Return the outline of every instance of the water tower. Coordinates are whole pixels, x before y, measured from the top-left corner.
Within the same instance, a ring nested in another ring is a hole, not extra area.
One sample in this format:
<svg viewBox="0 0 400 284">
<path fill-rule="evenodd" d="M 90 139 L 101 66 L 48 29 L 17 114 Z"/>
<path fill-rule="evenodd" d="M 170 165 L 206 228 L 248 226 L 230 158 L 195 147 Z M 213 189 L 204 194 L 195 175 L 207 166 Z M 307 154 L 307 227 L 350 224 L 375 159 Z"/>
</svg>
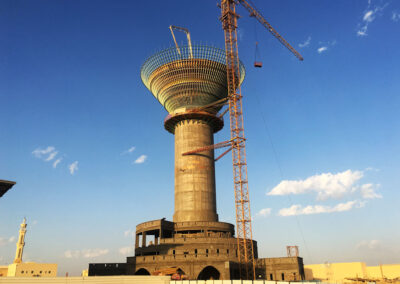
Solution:
<svg viewBox="0 0 400 284">
<path fill-rule="evenodd" d="M 203 45 L 187 46 L 167 49 L 149 58 L 144 64 L 141 70 L 141 77 L 143 82 L 153 95 L 168 112 L 164 125 L 165 129 L 175 135 L 175 208 L 173 222 L 211 221 L 215 222 L 219 220 L 216 209 L 214 150 L 204 151 L 198 154 L 188 155 L 183 156 L 182 154 L 189 151 L 214 144 L 213 134 L 223 128 L 223 121 L 217 114 L 220 106 L 207 107 L 227 97 L 227 81 L 225 60 L 225 52 L 217 48 Z M 241 83 L 245 74 L 243 65 L 241 65 Z"/>
<path fill-rule="evenodd" d="M 214 133 L 222 129 L 224 124 L 218 112 L 221 108 L 221 103 L 227 96 L 227 79 L 225 50 L 205 45 L 188 45 L 164 50 L 147 59 L 141 69 L 141 77 L 144 84 L 168 112 L 164 122 L 165 129 L 174 135 L 175 143 L 175 199 L 173 221 L 169 221 L 164 218 L 141 223 L 136 226 L 135 255 L 127 258 L 127 263 L 97 263 L 89 264 L 89 276 L 112 275 L 172 275 L 179 278 L 204 280 L 213 279 L 240 279 L 238 256 L 238 241 L 235 237 L 235 230 L 232 224 L 219 221 L 216 206 L 215 169 L 214 150 L 198 151 L 192 154 L 187 153 L 214 144 L 213 137 Z M 305 279 L 301 257 L 275 258 L 258 258 L 257 242 L 253 240 L 254 254 L 256 261 L 256 275 L 258 279 L 281 280 L 294 280 Z M 240 64 L 240 77 L 236 81 L 242 83 L 245 72 L 242 62 Z"/>
<path fill-rule="evenodd" d="M 216 195 L 214 149 L 190 155 L 181 155 L 189 151 L 214 144 L 213 134 L 224 127 L 223 119 L 217 114 L 222 105 L 217 104 L 227 98 L 227 79 L 224 50 L 206 45 L 194 45 L 190 45 L 166 49 L 148 58 L 141 68 L 141 78 L 146 87 L 168 112 L 164 122 L 164 128 L 175 136 L 175 195 L 173 222 L 162 219 L 145 222 L 136 226 L 135 256 L 127 258 L 128 274 L 153 274 L 164 269 L 170 269 L 174 267 L 191 279 L 230 279 L 239 277 L 237 249 L 237 241 L 234 237 L 234 227 L 231 223 L 219 222 L 216 206 Z M 245 71 L 241 63 L 241 77 L 237 82 L 243 82 Z"/>
</svg>

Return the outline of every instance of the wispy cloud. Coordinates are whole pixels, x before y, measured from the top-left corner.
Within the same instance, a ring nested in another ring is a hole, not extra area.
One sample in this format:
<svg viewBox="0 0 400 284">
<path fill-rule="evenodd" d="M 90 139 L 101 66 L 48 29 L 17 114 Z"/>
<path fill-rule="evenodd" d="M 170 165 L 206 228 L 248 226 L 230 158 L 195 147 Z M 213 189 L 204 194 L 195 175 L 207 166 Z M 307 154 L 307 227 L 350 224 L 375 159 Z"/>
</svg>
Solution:
<svg viewBox="0 0 400 284">
<path fill-rule="evenodd" d="M 59 158 L 54 161 L 52 166 L 54 167 L 52 168 L 56 168 L 58 164 L 62 161 L 62 158 Z"/>
<path fill-rule="evenodd" d="M 331 198 L 337 199 L 355 193 L 359 192 L 363 198 L 370 199 L 375 198 L 379 198 L 383 197 L 375 192 L 379 186 L 371 183 L 365 184 L 357 184 L 364 176 L 363 171 L 346 170 L 335 174 L 333 173 L 325 173 L 314 175 L 302 180 L 284 180 L 266 194 L 269 195 L 279 195 L 277 196 L 293 194 L 291 195 L 308 194 L 312 193 L 317 195 L 317 200 L 325 200 Z"/>
<path fill-rule="evenodd" d="M 136 164 L 141 164 L 145 162 L 147 158 L 147 156 L 145 155 L 141 155 L 141 156 L 137 158 L 134 162 Z"/>
<path fill-rule="evenodd" d="M 394 11 L 392 13 L 392 18 L 391 16 L 392 21 L 397 22 L 400 20 L 400 12 Z"/>
<path fill-rule="evenodd" d="M 134 235 L 135 232 L 133 230 L 127 229 L 129 230 L 124 231 L 124 235 L 125 237 L 129 237 L 133 235 Z"/>
<path fill-rule="evenodd" d="M 298 46 L 301 48 L 303 48 L 309 46 L 311 42 L 311 36 L 309 36 L 304 42 L 299 44 Z"/>
<path fill-rule="evenodd" d="M 329 41 L 322 41 L 318 42 L 319 46 L 320 46 L 317 50 L 318 53 L 320 54 L 325 52 L 333 48 L 337 43 L 337 41 L 335 40 L 331 40 Z"/>
<path fill-rule="evenodd" d="M 368 167 L 364 170 L 367 171 L 379 172 L 380 170 L 380 169 L 372 167 Z"/>
<path fill-rule="evenodd" d="M 63 160 L 63 157 L 56 156 L 60 153 L 59 152 L 54 146 L 48 146 L 48 147 L 41 149 L 43 148 L 38 148 L 33 151 L 32 154 L 37 158 L 42 160 L 46 162 L 51 162 L 52 160 L 52 166 L 53 168 L 57 168 L 58 164 Z"/>
<path fill-rule="evenodd" d="M 272 209 L 270 208 L 263 208 L 265 209 L 261 209 L 256 215 L 256 216 L 265 217 L 269 216 L 271 213 Z"/>
<path fill-rule="evenodd" d="M 85 249 L 81 250 L 68 250 L 64 252 L 64 257 L 69 258 L 75 258 L 73 259 L 82 258 L 94 258 L 100 256 L 105 255 L 109 253 L 109 250 L 107 249 Z"/>
<path fill-rule="evenodd" d="M 368 184 L 364 184 L 359 187 L 359 189 L 361 193 L 362 198 L 367 199 L 383 198 L 382 197 L 382 195 L 375 192 L 380 185 L 379 184 L 375 185 L 370 183 Z"/>
<path fill-rule="evenodd" d="M 364 207 L 366 202 L 362 201 L 355 200 L 353 201 L 349 201 L 345 203 L 340 203 L 334 206 L 313 205 L 309 205 L 303 208 L 301 205 L 293 205 L 288 208 L 284 208 L 279 211 L 278 215 L 286 217 L 287 216 L 304 215 L 319 214 L 324 213 L 343 212 L 351 210 L 355 208 L 359 208 Z"/>
<path fill-rule="evenodd" d="M 243 28 L 239 28 L 238 30 L 237 28 L 237 33 L 239 41 L 242 41 L 244 37 L 245 33 L 245 30 Z"/>
<path fill-rule="evenodd" d="M 385 9 L 388 4 L 388 3 L 382 6 L 376 6 L 372 9 L 371 1 L 368 1 L 368 4 L 366 9 L 364 10 L 361 23 L 358 24 L 359 27 L 357 31 L 357 35 L 361 37 L 364 37 L 368 35 L 368 30 L 369 26 L 377 17 L 382 15 L 383 10 Z"/>
<path fill-rule="evenodd" d="M 121 155 L 131 154 L 135 149 L 135 147 L 133 146 L 129 148 L 129 149 L 122 152 Z"/>
<path fill-rule="evenodd" d="M 119 249 L 119 253 L 122 255 L 126 255 L 133 254 L 134 250 L 132 246 L 127 246 L 129 247 L 123 247 Z"/>
<path fill-rule="evenodd" d="M 15 241 L 16 237 L 15 239 L 15 236 L 10 236 L 12 237 L 6 238 L 0 237 L 0 247 L 3 246 L 4 246 Z"/>
<path fill-rule="evenodd" d="M 74 162 L 68 166 L 70 173 L 72 176 L 78 169 L 78 161 L 76 161 Z"/>
<path fill-rule="evenodd" d="M 328 50 L 328 47 L 327 46 L 323 46 L 319 48 L 318 47 L 317 52 L 320 54 Z"/>
<path fill-rule="evenodd" d="M 56 149 L 52 146 L 49 146 L 45 149 L 38 148 L 36 149 L 31 153 L 36 157 L 39 158 L 44 158 L 42 157 L 54 151 Z"/>
<path fill-rule="evenodd" d="M 58 153 L 58 151 L 54 151 L 50 153 L 48 157 L 47 157 L 45 161 L 50 161 L 54 159 Z"/>
<path fill-rule="evenodd" d="M 381 241 L 377 240 L 363 240 L 356 245 L 356 249 L 367 249 L 372 250 L 380 248 L 378 249 L 380 249 L 382 245 Z"/>
</svg>

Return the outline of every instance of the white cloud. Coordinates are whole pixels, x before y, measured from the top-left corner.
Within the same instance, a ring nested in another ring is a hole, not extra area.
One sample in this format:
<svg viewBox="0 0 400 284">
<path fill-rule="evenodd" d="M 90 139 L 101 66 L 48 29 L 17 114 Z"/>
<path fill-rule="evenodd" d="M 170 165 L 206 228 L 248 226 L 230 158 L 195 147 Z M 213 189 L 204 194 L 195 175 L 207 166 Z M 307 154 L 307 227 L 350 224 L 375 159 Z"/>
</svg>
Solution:
<svg viewBox="0 0 400 284">
<path fill-rule="evenodd" d="M 357 244 L 356 247 L 358 249 L 368 249 L 372 250 L 381 248 L 382 244 L 381 241 L 377 240 L 368 240 L 370 241 L 364 240 Z"/>
<path fill-rule="evenodd" d="M 4 246 L 15 241 L 15 236 L 11 236 L 13 237 L 6 238 L 0 237 L 0 247 L 3 246 Z"/>
<path fill-rule="evenodd" d="M 298 46 L 301 48 L 303 48 L 309 46 L 311 42 L 311 36 L 309 36 L 304 42 L 299 44 Z"/>
<path fill-rule="evenodd" d="M 35 149 L 32 153 L 35 157 L 40 158 L 44 157 L 43 156 L 48 154 L 54 151 L 56 149 L 52 146 L 49 146 L 45 149 L 43 149 L 39 148 Z"/>
<path fill-rule="evenodd" d="M 141 155 L 141 156 L 137 158 L 134 162 L 136 164 L 140 164 L 145 162 L 147 158 L 147 156 L 145 155 Z"/>
<path fill-rule="evenodd" d="M 32 225 L 34 225 L 38 224 L 38 221 L 36 220 L 35 219 L 32 223 Z"/>
<path fill-rule="evenodd" d="M 365 199 L 369 199 L 382 198 L 382 195 L 379 194 L 375 192 L 377 188 L 379 185 L 370 184 L 370 183 L 368 184 L 364 184 L 360 186 L 360 188 L 361 196 Z"/>
<path fill-rule="evenodd" d="M 301 205 L 294 205 L 288 208 L 284 208 L 279 211 L 278 216 L 287 216 L 304 215 L 319 214 L 324 213 L 343 212 L 348 211 L 354 208 L 360 208 L 365 206 L 365 202 L 355 200 L 353 201 L 349 201 L 345 203 L 340 203 L 332 207 L 331 206 L 315 205 L 309 205 L 303 208 Z"/>
<path fill-rule="evenodd" d="M 64 252 L 64 257 L 69 258 L 94 258 L 100 256 L 105 255 L 109 253 L 109 250 L 107 249 L 84 249 L 82 250 L 68 250 Z"/>
<path fill-rule="evenodd" d="M 109 250 L 107 249 L 87 249 L 82 251 L 82 256 L 85 258 L 92 258 L 97 257 L 103 255 L 105 255 L 109 253 Z"/>
<path fill-rule="evenodd" d="M 39 148 L 35 149 L 32 153 L 35 157 L 43 160 L 47 162 L 53 161 L 52 163 L 52 167 L 55 168 L 59 165 L 58 164 L 64 159 L 61 157 L 56 159 L 56 155 L 57 156 L 59 152 L 52 146 L 48 146 L 47 148 L 43 149 Z"/>
<path fill-rule="evenodd" d="M 54 151 L 50 153 L 48 157 L 47 157 L 45 161 L 49 161 L 53 160 L 58 153 L 58 151 Z"/>
<path fill-rule="evenodd" d="M 124 235 L 125 237 L 129 237 L 134 235 L 134 231 L 133 231 L 129 229 L 129 230 L 124 231 Z"/>
<path fill-rule="evenodd" d="M 396 11 L 394 11 L 393 10 L 392 15 L 391 19 L 395 22 L 398 22 L 400 19 L 400 13 Z"/>
<path fill-rule="evenodd" d="M 52 166 L 54 167 L 52 168 L 56 168 L 58 164 L 62 161 L 62 158 L 58 158 L 58 159 L 54 161 Z"/>
<path fill-rule="evenodd" d="M 272 210 L 271 208 L 263 208 L 265 209 L 262 209 L 255 215 L 258 216 L 266 217 L 270 215 Z"/>
<path fill-rule="evenodd" d="M 133 247 L 129 246 L 127 247 L 123 247 L 119 249 L 119 253 L 122 255 L 126 255 L 133 254 L 134 250 Z"/>
<path fill-rule="evenodd" d="M 318 47 L 317 52 L 320 54 L 324 52 L 327 51 L 328 47 L 324 46 L 319 48 Z"/>
<path fill-rule="evenodd" d="M 359 27 L 357 31 L 357 35 L 361 37 L 367 36 L 368 29 L 370 24 L 378 17 L 376 16 L 380 16 L 388 4 L 383 5 L 385 6 L 379 7 L 381 6 L 375 6 L 372 10 L 371 7 L 371 2 L 369 1 L 366 9 L 363 14 L 362 19 L 362 24 L 357 25 L 359 26 Z"/>
<path fill-rule="evenodd" d="M 368 167 L 364 170 L 367 171 L 371 171 L 378 172 L 381 170 L 373 167 Z"/>
<path fill-rule="evenodd" d="M 363 17 L 363 21 L 370 22 L 372 22 L 373 21 L 375 17 L 374 16 L 374 11 L 370 10 L 366 12 L 365 13 Z"/>
<path fill-rule="evenodd" d="M 79 258 L 80 256 L 80 251 L 75 250 L 75 251 L 68 250 L 64 252 L 64 257 L 69 258 Z"/>
<path fill-rule="evenodd" d="M 316 193 L 317 195 L 317 200 L 325 200 L 329 198 L 340 198 L 355 191 L 355 185 L 363 176 L 363 171 L 358 171 L 346 170 L 346 171 L 334 174 L 330 173 L 324 173 L 311 176 L 303 180 L 283 180 L 266 195 L 280 195 Z"/>
<path fill-rule="evenodd" d="M 122 152 L 121 155 L 130 154 L 135 150 L 135 147 L 133 146 L 131 147 L 127 150 Z"/>
<path fill-rule="evenodd" d="M 357 31 L 357 35 L 360 36 L 367 36 L 367 25 L 364 26 Z"/>
<path fill-rule="evenodd" d="M 239 28 L 238 30 L 237 28 L 237 33 L 239 41 L 242 41 L 244 37 L 245 33 L 244 29 L 243 28 Z"/>
<path fill-rule="evenodd" d="M 73 162 L 73 163 L 68 166 L 70 167 L 68 167 L 71 174 L 72 176 L 78 169 L 78 161 L 77 161 Z"/>
</svg>

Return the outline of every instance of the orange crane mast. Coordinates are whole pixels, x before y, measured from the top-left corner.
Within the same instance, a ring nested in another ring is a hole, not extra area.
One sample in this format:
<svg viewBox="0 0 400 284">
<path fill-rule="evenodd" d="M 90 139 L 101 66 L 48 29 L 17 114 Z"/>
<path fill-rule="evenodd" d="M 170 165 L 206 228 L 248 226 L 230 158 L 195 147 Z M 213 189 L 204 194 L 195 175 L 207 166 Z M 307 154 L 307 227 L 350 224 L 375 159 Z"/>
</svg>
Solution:
<svg viewBox="0 0 400 284">
<path fill-rule="evenodd" d="M 238 253 L 241 279 L 255 279 L 255 263 L 251 221 L 250 202 L 248 184 L 246 155 L 242 103 L 242 96 L 239 81 L 240 76 L 237 33 L 237 20 L 239 16 L 236 13 L 236 4 L 239 3 L 245 8 L 262 24 L 286 47 L 300 60 L 304 58 L 268 23 L 260 13 L 245 0 L 221 0 L 221 21 L 224 32 L 226 56 L 227 76 L 228 95 L 231 136 L 230 140 L 231 144 L 233 164 L 234 191 L 235 195 L 236 221 L 238 248 Z"/>
</svg>

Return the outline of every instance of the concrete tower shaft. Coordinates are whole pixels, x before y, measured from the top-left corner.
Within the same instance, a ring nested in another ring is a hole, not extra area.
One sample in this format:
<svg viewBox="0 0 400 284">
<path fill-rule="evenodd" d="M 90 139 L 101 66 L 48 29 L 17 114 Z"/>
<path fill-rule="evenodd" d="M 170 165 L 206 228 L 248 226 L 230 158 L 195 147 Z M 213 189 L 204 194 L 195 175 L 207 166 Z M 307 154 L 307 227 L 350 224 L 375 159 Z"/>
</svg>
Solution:
<svg viewBox="0 0 400 284">
<path fill-rule="evenodd" d="M 213 139 L 213 132 L 212 125 L 204 120 L 198 119 L 183 120 L 176 124 L 175 129 L 175 210 L 173 218 L 173 222 L 198 221 L 218 221 L 218 217 L 216 209 L 215 175 L 214 154 L 214 150 L 205 151 L 196 155 L 192 155 L 182 156 L 182 153 L 198 148 L 214 144 Z"/>
</svg>

